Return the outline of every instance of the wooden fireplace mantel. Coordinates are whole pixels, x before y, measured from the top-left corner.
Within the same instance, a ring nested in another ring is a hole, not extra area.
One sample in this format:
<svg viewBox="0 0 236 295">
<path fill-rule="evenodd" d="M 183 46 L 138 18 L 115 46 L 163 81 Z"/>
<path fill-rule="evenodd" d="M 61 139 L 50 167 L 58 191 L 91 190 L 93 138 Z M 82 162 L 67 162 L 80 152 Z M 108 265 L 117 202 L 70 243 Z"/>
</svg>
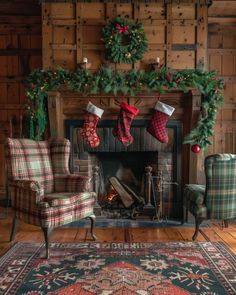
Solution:
<svg viewBox="0 0 236 295">
<path fill-rule="evenodd" d="M 69 119 L 80 120 L 84 118 L 86 105 L 90 101 L 97 106 L 105 110 L 104 111 L 102 119 L 116 120 L 118 114 L 121 102 L 124 101 L 133 106 L 137 107 L 140 111 L 138 115 L 135 119 L 150 119 L 157 99 L 172 106 L 176 109 L 171 118 L 171 120 L 177 120 L 183 123 L 183 138 L 195 126 L 199 116 L 201 101 L 201 93 L 195 89 L 191 89 L 188 93 L 184 93 L 177 91 L 173 91 L 169 93 L 162 94 L 154 93 L 141 93 L 134 96 L 122 95 L 95 94 L 83 95 L 77 92 L 61 89 L 57 91 L 49 92 L 48 97 L 48 105 L 50 129 L 50 135 L 53 137 L 61 138 L 65 137 L 65 120 Z M 200 157 L 190 152 L 190 148 L 189 145 L 183 145 L 182 150 L 182 173 L 183 183 L 187 183 L 191 182 L 198 183 L 198 176 L 197 171 L 201 164 Z"/>
</svg>

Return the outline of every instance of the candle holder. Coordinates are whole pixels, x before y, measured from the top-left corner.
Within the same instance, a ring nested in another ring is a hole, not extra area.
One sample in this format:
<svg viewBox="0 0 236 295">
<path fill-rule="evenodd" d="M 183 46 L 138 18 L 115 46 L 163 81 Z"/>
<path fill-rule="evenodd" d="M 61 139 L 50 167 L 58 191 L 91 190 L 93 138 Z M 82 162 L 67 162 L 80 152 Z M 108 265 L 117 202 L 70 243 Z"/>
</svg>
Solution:
<svg viewBox="0 0 236 295">
<path fill-rule="evenodd" d="M 162 64 L 160 64 L 160 58 L 155 59 L 157 60 L 153 60 L 150 62 L 151 70 L 160 70 L 160 69 L 162 66 Z"/>
<path fill-rule="evenodd" d="M 89 60 L 85 57 L 84 57 L 81 63 L 78 64 L 79 67 L 85 69 L 89 69 L 91 67 L 91 63 L 87 61 Z"/>
</svg>

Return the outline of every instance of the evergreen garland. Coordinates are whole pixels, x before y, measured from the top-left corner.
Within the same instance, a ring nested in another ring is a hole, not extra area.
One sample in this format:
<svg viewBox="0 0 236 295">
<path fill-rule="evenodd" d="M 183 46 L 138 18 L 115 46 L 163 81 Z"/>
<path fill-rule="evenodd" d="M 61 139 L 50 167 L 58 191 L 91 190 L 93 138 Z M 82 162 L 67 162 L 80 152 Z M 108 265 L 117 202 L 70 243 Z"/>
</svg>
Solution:
<svg viewBox="0 0 236 295">
<path fill-rule="evenodd" d="M 141 60 L 144 54 L 147 50 L 148 45 L 146 37 L 144 31 L 143 26 L 140 22 L 136 21 L 136 22 L 131 21 L 117 17 L 109 22 L 102 30 L 103 36 L 103 40 L 105 44 L 106 52 L 106 57 L 111 61 L 115 63 L 122 63 L 131 64 Z"/>
<path fill-rule="evenodd" d="M 217 79 L 215 71 L 206 72 L 198 69 L 194 70 L 189 69 L 187 70 L 174 71 L 163 66 L 158 70 L 147 72 L 135 70 L 131 70 L 127 72 L 116 71 L 108 67 L 101 67 L 97 73 L 91 73 L 89 70 L 80 68 L 73 72 L 64 69 L 48 70 L 47 71 L 38 69 L 33 71 L 27 79 L 28 85 L 26 92 L 29 102 L 27 107 L 30 115 L 30 138 L 35 139 L 40 139 L 45 131 L 47 122 L 47 95 L 48 91 L 55 90 L 64 84 L 68 89 L 83 93 L 89 93 L 93 94 L 100 93 L 110 93 L 116 96 L 118 92 L 132 96 L 143 91 L 152 91 L 162 93 L 167 91 L 178 90 L 183 92 L 187 92 L 189 88 L 196 88 L 200 90 L 202 94 L 201 107 L 201 114 L 196 127 L 185 137 L 184 143 L 197 144 L 202 148 L 207 147 L 211 143 L 209 139 L 213 134 L 218 109 L 223 100 L 222 92 L 223 86 L 223 81 Z"/>
</svg>

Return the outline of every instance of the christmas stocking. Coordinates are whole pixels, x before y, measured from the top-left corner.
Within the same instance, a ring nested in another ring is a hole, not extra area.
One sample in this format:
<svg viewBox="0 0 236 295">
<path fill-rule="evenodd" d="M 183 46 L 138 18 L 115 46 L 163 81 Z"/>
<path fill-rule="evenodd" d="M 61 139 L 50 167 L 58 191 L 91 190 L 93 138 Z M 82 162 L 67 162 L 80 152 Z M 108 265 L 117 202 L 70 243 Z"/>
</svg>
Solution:
<svg viewBox="0 0 236 295">
<path fill-rule="evenodd" d="M 105 111 L 97 107 L 90 102 L 89 102 L 86 108 L 87 114 L 86 112 L 85 118 L 82 129 L 80 130 L 80 134 L 81 136 L 86 142 L 90 147 L 94 148 L 100 144 L 100 140 L 96 132 L 96 127 L 98 122 L 104 112 Z"/>
<path fill-rule="evenodd" d="M 147 131 L 158 140 L 163 143 L 167 143 L 168 141 L 168 135 L 166 129 L 166 125 L 169 118 L 171 116 L 175 109 L 174 107 L 170 106 L 159 101 L 158 101 L 155 106 L 155 111 L 147 127 Z"/>
<path fill-rule="evenodd" d="M 140 111 L 136 108 L 131 106 L 124 102 L 122 102 L 120 112 L 118 116 L 117 125 L 113 130 L 112 132 L 115 137 L 126 146 L 130 145 L 133 141 L 133 138 L 131 134 L 130 135 L 130 130 L 131 124 L 134 118 L 139 112 Z"/>
</svg>

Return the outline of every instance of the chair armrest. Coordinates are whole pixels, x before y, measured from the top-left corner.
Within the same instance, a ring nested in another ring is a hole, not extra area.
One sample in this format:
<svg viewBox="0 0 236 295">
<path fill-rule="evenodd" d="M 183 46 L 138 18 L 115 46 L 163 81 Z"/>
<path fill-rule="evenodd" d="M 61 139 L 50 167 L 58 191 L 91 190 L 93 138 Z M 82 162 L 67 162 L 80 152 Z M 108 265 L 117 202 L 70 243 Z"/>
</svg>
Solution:
<svg viewBox="0 0 236 295">
<path fill-rule="evenodd" d="M 41 202 L 44 196 L 44 189 L 42 185 L 38 182 L 33 180 L 28 180 L 14 179 L 16 180 L 11 180 L 8 182 L 8 186 L 9 192 L 11 199 L 12 205 L 14 208 L 16 204 L 21 204 L 22 206 L 27 204 L 32 203 L 36 205 Z"/>
<path fill-rule="evenodd" d="M 54 174 L 55 188 L 55 192 L 88 192 L 90 187 L 90 178 L 87 176 L 82 176 L 74 174 L 56 174 L 55 176 Z"/>
<path fill-rule="evenodd" d="M 184 186 L 184 199 L 186 202 L 190 202 L 189 201 L 197 205 L 197 206 L 201 206 L 204 204 L 205 198 L 205 185 L 189 184 L 188 184 Z"/>
</svg>

